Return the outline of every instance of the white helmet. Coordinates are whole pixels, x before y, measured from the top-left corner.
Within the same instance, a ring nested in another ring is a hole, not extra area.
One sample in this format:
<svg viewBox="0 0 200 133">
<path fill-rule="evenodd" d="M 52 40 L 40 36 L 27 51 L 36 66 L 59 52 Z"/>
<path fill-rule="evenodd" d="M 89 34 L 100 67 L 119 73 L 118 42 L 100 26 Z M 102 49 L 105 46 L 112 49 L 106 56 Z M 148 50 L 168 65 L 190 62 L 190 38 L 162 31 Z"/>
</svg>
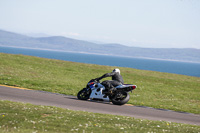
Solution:
<svg viewBox="0 0 200 133">
<path fill-rule="evenodd" d="M 118 72 L 120 75 L 120 70 L 117 68 L 112 71 L 114 72 Z"/>
</svg>

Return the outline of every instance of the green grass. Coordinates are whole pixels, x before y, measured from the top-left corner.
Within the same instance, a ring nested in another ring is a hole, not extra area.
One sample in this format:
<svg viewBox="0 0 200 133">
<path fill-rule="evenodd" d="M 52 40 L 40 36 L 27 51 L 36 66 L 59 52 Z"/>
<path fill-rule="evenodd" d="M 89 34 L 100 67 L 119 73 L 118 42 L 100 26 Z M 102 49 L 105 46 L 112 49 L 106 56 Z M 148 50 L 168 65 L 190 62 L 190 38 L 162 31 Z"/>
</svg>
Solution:
<svg viewBox="0 0 200 133">
<path fill-rule="evenodd" d="M 16 55 L 6 54 L 0 53 L 0 84 L 22 87 L 36 90 L 40 90 L 76 96 L 79 90 L 83 88 L 90 79 L 95 78 L 101 76 L 105 73 L 111 72 L 115 67 L 79 63 L 64 61 L 41 58 L 21 55 Z M 131 84 L 135 84 L 139 87 L 133 92 L 135 93 L 130 93 L 131 97 L 129 103 L 130 104 L 142 106 L 147 106 L 156 108 L 160 108 L 193 113 L 200 114 L 200 78 L 196 77 L 187 76 L 174 74 L 164 73 L 152 71 L 139 70 L 130 68 L 119 67 L 122 75 L 124 79 L 125 83 Z"/>
<path fill-rule="evenodd" d="M 149 132 L 159 132 L 157 133 L 166 132 L 182 133 L 187 132 L 192 133 L 192 132 L 196 133 L 200 131 L 200 126 L 196 126 L 169 122 L 159 121 L 155 121 L 136 119 L 132 117 L 119 116 L 115 115 L 102 114 L 79 111 L 74 111 L 55 107 L 47 106 L 41 106 L 29 104 L 19 103 L 7 101 L 2 101 L 1 99 L 0 104 L 0 133 L 9 132 L 14 132 L 12 133 L 18 132 L 39 133 L 46 132 L 50 133 L 61 132 L 69 132 L 92 133 L 90 132 L 98 133 L 102 133 L 107 132 L 105 133 L 113 132 L 111 133 L 132 132 L 142 132 L 140 133 Z"/>
</svg>

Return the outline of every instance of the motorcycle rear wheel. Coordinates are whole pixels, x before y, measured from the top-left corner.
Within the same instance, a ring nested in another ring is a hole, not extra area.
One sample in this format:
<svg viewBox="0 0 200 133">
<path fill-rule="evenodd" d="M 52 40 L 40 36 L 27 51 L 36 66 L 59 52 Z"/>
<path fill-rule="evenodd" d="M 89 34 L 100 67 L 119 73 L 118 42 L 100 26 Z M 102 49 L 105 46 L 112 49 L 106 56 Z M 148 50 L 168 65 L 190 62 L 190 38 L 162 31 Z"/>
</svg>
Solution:
<svg viewBox="0 0 200 133">
<path fill-rule="evenodd" d="M 122 105 L 128 102 L 130 98 L 130 97 L 129 93 L 128 93 L 124 91 L 120 92 L 119 92 L 115 94 L 112 98 L 110 98 L 112 103 L 116 105 Z"/>
<path fill-rule="evenodd" d="M 78 92 L 77 97 L 79 100 L 85 100 L 89 99 L 91 92 L 91 90 L 88 91 L 87 88 L 84 88 Z"/>
</svg>

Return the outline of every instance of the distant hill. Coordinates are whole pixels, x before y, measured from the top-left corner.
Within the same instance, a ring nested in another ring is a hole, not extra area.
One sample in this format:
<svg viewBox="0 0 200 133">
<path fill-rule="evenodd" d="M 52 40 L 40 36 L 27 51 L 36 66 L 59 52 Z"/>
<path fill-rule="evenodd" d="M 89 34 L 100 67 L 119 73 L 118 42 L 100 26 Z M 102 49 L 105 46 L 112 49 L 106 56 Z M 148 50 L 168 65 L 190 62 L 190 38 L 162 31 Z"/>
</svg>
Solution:
<svg viewBox="0 0 200 133">
<path fill-rule="evenodd" d="M 80 40 L 65 37 L 61 36 L 41 37 L 36 38 L 23 35 L 15 33 L 2 30 L 0 30 L 0 45 L 3 46 L 12 46 L 17 47 L 36 48 L 45 49 L 60 50 L 69 51 L 80 52 L 84 52 L 100 54 L 106 54 L 120 56 L 126 56 L 144 58 L 163 59 L 172 60 L 187 61 L 200 62 L 200 49 L 186 48 L 181 49 L 177 48 L 150 48 L 130 47 L 119 44 L 98 44 L 91 42 Z"/>
</svg>

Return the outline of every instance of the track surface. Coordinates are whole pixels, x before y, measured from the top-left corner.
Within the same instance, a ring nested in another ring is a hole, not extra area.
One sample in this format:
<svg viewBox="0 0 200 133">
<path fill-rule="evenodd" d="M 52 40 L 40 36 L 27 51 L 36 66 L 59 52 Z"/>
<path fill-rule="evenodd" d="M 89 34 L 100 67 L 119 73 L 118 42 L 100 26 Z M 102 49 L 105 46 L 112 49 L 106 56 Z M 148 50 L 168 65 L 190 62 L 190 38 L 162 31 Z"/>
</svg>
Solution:
<svg viewBox="0 0 200 133">
<path fill-rule="evenodd" d="M 103 102 L 89 101 L 82 101 L 73 96 L 64 95 L 40 91 L 32 90 L 28 90 L 10 87 L 0 86 L 0 100 L 4 100 L 17 101 L 27 103 L 31 103 L 37 105 L 43 105 L 54 106 L 64 108 L 68 108 L 68 109 L 85 111 L 99 113 L 128 116 L 138 118 L 153 120 L 158 120 L 169 121 L 173 122 L 191 124 L 196 125 L 200 125 L 200 115 L 198 115 L 187 113 L 183 113 L 166 110 L 155 109 L 146 107 L 132 106 L 125 105 L 121 106 L 114 105 L 110 103 Z"/>
</svg>

